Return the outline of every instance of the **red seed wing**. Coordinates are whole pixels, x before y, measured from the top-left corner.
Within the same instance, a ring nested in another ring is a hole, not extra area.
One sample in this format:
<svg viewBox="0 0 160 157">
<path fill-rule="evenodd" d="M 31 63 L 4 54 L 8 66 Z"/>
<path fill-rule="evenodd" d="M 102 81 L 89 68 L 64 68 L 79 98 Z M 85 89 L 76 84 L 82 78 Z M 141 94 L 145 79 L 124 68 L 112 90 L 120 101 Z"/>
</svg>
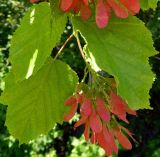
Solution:
<svg viewBox="0 0 160 157">
<path fill-rule="evenodd" d="M 92 133 L 91 138 L 90 140 L 92 144 L 95 144 L 97 142 L 96 135 L 93 131 Z"/>
<path fill-rule="evenodd" d="M 99 0 L 97 5 L 96 6 L 96 22 L 99 28 L 104 28 L 108 23 L 110 14 L 109 13 L 109 6 L 108 9 L 102 0 Z"/>
<path fill-rule="evenodd" d="M 67 106 L 70 106 L 77 103 L 77 101 L 75 97 L 76 96 L 72 96 L 68 98 L 65 102 L 66 107 Z"/>
<path fill-rule="evenodd" d="M 60 9 L 65 12 L 71 11 L 70 10 L 72 7 L 74 0 L 61 0 L 60 3 Z"/>
<path fill-rule="evenodd" d="M 131 135 L 133 135 L 129 130 L 124 127 L 121 126 L 121 128 L 125 131 L 126 135 L 127 133 L 129 137 L 135 142 L 137 142 L 136 139 Z"/>
<path fill-rule="evenodd" d="M 81 112 L 87 116 L 91 115 L 92 111 L 92 100 L 90 99 L 86 99 L 83 104 L 82 103 L 80 110 L 81 108 Z"/>
<path fill-rule="evenodd" d="M 92 14 L 92 10 L 91 10 L 90 6 L 87 6 L 83 4 L 82 3 L 80 11 L 80 15 L 81 19 L 85 21 L 89 19 L 90 18 Z"/>
<path fill-rule="evenodd" d="M 106 126 L 103 126 L 103 131 L 104 137 L 106 141 L 107 144 L 110 145 L 110 146 L 113 152 L 114 151 L 117 155 L 118 151 L 118 148 L 116 144 L 113 136 L 110 130 L 107 129 Z"/>
<path fill-rule="evenodd" d="M 100 133 L 96 134 L 97 140 L 101 148 L 103 148 L 105 152 L 106 156 L 110 156 L 112 153 L 112 149 L 111 149 L 110 145 L 107 144 L 104 137 L 103 132 L 103 131 Z"/>
<path fill-rule="evenodd" d="M 84 133 L 85 140 L 88 141 L 89 139 L 89 120 L 87 119 L 86 121 Z"/>
<path fill-rule="evenodd" d="M 112 113 L 114 113 L 116 115 L 122 120 L 128 123 L 127 119 L 126 118 L 126 111 L 125 107 L 124 102 L 121 98 L 122 97 L 120 97 L 113 92 L 111 92 L 110 95 L 110 102 Z"/>
<path fill-rule="evenodd" d="M 80 0 L 74 0 L 72 6 L 74 13 L 77 14 L 79 13 L 81 4 Z"/>
<path fill-rule="evenodd" d="M 118 3 L 113 0 L 107 0 L 107 1 L 110 6 L 114 11 L 117 17 L 122 18 L 127 18 L 128 17 L 128 13 L 126 9 L 121 7 L 122 6 L 118 5 Z"/>
<path fill-rule="evenodd" d="M 97 97 L 96 100 L 96 105 L 97 109 L 96 107 L 97 112 L 101 119 L 107 122 L 109 122 L 111 117 L 110 118 L 110 114 L 108 110 L 105 105 L 105 103 L 103 99 L 99 97 Z"/>
<path fill-rule="evenodd" d="M 124 148 L 129 150 L 132 149 L 132 145 L 126 136 L 120 131 L 114 131 L 114 135 L 115 135 L 119 142 Z"/>
<path fill-rule="evenodd" d="M 140 9 L 140 4 L 139 0 L 120 0 L 121 3 L 128 9 L 130 13 L 134 14 L 139 13 Z"/>
<path fill-rule="evenodd" d="M 73 104 L 71 107 L 70 112 L 69 110 L 69 114 L 68 112 L 64 117 L 64 121 L 66 121 L 66 122 L 72 119 L 75 114 L 77 110 L 78 105 L 77 104 Z"/>
<path fill-rule="evenodd" d="M 83 93 L 81 94 L 77 94 L 77 102 L 81 104 L 82 104 L 85 99 L 85 95 Z"/>
<path fill-rule="evenodd" d="M 135 110 L 129 108 L 127 104 L 126 109 L 126 111 L 128 114 L 136 116 L 137 114 Z"/>
<path fill-rule="evenodd" d="M 90 119 L 90 126 L 93 132 L 98 133 L 100 133 L 102 130 L 102 124 L 98 116 L 98 114 L 97 116 L 95 111 L 93 111 L 91 115 L 89 121 Z"/>
</svg>

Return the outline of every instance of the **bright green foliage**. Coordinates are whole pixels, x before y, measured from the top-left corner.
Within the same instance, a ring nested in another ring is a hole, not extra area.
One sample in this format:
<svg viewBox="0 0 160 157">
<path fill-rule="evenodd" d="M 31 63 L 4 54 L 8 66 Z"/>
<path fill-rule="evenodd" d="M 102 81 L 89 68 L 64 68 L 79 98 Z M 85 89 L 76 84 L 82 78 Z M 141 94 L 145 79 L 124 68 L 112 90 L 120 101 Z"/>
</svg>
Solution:
<svg viewBox="0 0 160 157">
<path fill-rule="evenodd" d="M 101 29 L 97 28 L 96 24 L 92 22 L 82 22 L 77 19 L 73 19 L 74 29 L 79 29 L 88 44 L 88 47 L 94 58 L 96 62 L 100 68 L 106 71 L 115 77 L 118 88 L 118 92 L 128 103 L 131 108 L 138 109 L 149 108 L 149 91 L 152 85 L 153 79 L 153 75 L 151 71 L 151 67 L 149 66 L 148 57 L 157 54 L 152 45 L 152 41 L 150 32 L 146 29 L 143 23 L 135 17 L 130 17 L 127 19 L 123 20 L 112 17 L 110 23 L 105 29 Z"/>
<path fill-rule="evenodd" d="M 52 49 L 56 44 L 60 38 L 62 33 L 63 33 L 66 23 L 66 15 L 62 14 L 64 15 L 55 14 L 53 19 L 52 17 L 51 19 L 51 14 L 50 7 L 48 3 L 44 2 L 37 5 L 35 5 L 30 9 L 29 10 L 24 17 L 21 22 L 21 26 L 17 30 L 14 35 L 11 44 L 10 54 L 10 58 L 9 58 L 12 64 L 13 70 L 13 72 L 17 81 L 20 81 L 32 75 L 32 73 L 36 73 L 41 67 L 49 56 L 50 56 Z"/>
<path fill-rule="evenodd" d="M 76 74 L 64 63 L 60 61 L 55 61 L 51 59 L 33 76 L 32 76 L 27 80 L 22 81 L 22 82 L 15 85 L 11 88 L 6 87 L 6 90 L 2 96 L 2 102 L 5 102 L 8 106 L 6 124 L 11 134 L 15 137 L 19 139 L 21 143 L 27 142 L 41 134 L 46 134 L 54 125 L 57 122 L 61 123 L 63 120 L 64 113 L 67 111 L 64 105 L 64 101 L 74 92 L 76 85 L 78 81 Z M 10 83 L 13 83 L 13 76 L 8 77 L 6 82 L 10 85 Z"/>
<path fill-rule="evenodd" d="M 71 153 L 68 157 L 81 157 L 79 156 L 84 157 L 104 157 L 105 155 L 104 151 L 96 145 L 93 145 L 92 143 L 88 142 L 87 144 L 84 138 L 84 137 L 79 138 L 81 139 L 74 138 L 70 139 L 72 140 L 72 143 L 71 143 L 73 147 L 73 149 Z"/>
<path fill-rule="evenodd" d="M 27 142 L 41 134 L 45 134 L 53 127 L 56 122 L 62 122 L 65 111 L 64 102 L 75 90 L 76 84 L 78 80 L 75 73 L 64 63 L 50 59 L 46 64 L 46 61 L 51 54 L 52 48 L 55 47 L 61 36 L 66 24 L 67 14 L 64 14 L 58 10 L 58 3 L 51 0 L 51 7 L 47 2 L 40 3 L 31 7 L 22 20 L 21 25 L 14 34 L 11 45 L 10 54 L 10 60 L 12 64 L 12 71 L 6 79 L 6 87 L 1 99 L 4 104 L 8 105 L 6 124 L 11 134 L 15 137 L 19 139 L 21 143 Z M 100 68 L 106 71 L 115 77 L 118 88 L 118 92 L 128 103 L 130 107 L 137 109 L 149 108 L 149 90 L 151 87 L 154 77 L 149 66 L 148 57 L 157 54 L 152 45 L 151 35 L 142 22 L 135 17 L 130 17 L 124 20 L 112 17 L 108 26 L 104 29 L 99 29 L 93 21 L 83 22 L 77 19 L 73 19 L 73 26 L 76 30 L 78 29 L 84 37 L 88 46 L 86 50 L 89 50 L 90 56 L 92 55 Z M 155 3 L 148 3 L 147 7 L 154 6 Z"/>
<path fill-rule="evenodd" d="M 141 7 L 143 10 L 147 10 L 147 9 L 151 8 L 155 9 L 157 6 L 157 2 L 160 0 L 140 0 L 141 6 Z"/>
</svg>

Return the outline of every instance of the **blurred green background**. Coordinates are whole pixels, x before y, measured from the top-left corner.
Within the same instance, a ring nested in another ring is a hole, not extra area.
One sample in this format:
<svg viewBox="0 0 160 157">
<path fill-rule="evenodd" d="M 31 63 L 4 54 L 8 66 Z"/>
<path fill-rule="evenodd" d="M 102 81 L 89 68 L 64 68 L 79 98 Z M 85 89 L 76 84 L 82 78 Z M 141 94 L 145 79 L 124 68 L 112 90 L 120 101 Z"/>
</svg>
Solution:
<svg viewBox="0 0 160 157">
<path fill-rule="evenodd" d="M 105 157 L 103 150 L 94 145 L 86 143 L 82 135 L 83 127 L 78 128 L 78 130 L 73 129 L 74 120 L 70 123 L 65 123 L 62 125 L 58 124 L 50 131 L 48 135 L 38 137 L 36 140 L 32 141 L 28 144 L 24 144 L 19 146 L 19 141 L 13 138 L 9 133 L 5 125 L 5 119 L 7 106 L 0 104 L 0 157 L 44 157 Z M 151 97 L 150 102 L 154 110 L 144 110 L 138 111 L 138 117 L 134 118 L 132 117 L 128 117 L 130 120 L 130 125 L 127 127 L 135 134 L 135 138 L 139 142 L 135 144 L 133 142 L 133 149 L 130 151 L 126 151 L 121 148 L 118 157 L 160 157 L 160 54 L 159 54 L 150 58 L 150 62 L 152 69 L 156 74 L 156 79 L 150 92 Z M 10 68 L 10 65 L 7 58 L 9 54 L 10 40 L 15 30 L 19 25 L 21 18 L 27 9 L 31 4 L 24 0 L 0 0 L 0 95 L 4 88 L 4 78 Z M 144 21 L 145 24 L 152 33 L 155 47 L 160 52 L 160 4 L 158 4 L 156 11 L 150 10 L 143 12 L 141 11 L 137 17 Z M 80 55 L 75 39 L 72 39 L 67 45 L 62 54 L 59 58 L 69 64 L 78 74 L 80 79 L 83 77 L 84 64 L 83 60 Z M 69 21 L 60 42 L 57 47 L 53 49 L 53 57 L 70 34 L 72 32 L 72 28 Z M 113 157 L 117 157 L 114 154 Z"/>
</svg>

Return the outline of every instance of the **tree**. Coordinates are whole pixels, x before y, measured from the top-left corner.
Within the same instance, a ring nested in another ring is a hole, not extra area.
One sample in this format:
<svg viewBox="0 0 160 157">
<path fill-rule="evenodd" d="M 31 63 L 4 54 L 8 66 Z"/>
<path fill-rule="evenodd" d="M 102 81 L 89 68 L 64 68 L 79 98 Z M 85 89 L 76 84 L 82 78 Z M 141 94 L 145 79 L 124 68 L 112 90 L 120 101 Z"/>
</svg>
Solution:
<svg viewBox="0 0 160 157">
<path fill-rule="evenodd" d="M 77 17 L 62 13 L 58 8 L 57 4 L 51 4 L 51 12 L 48 3 L 41 3 L 32 7 L 24 17 L 19 28 L 16 32 L 12 40 L 10 52 L 10 60 L 12 64 L 12 70 L 6 79 L 6 87 L 1 99 L 3 103 L 8 105 L 7 120 L 7 124 L 10 131 L 15 137 L 19 138 L 21 142 L 25 142 L 33 138 L 42 133 L 46 133 L 52 128 L 54 123 L 62 121 L 64 113 L 68 109 L 63 106 L 64 101 L 74 92 L 76 96 L 82 93 L 87 97 L 91 97 L 95 103 L 94 99 L 99 95 L 103 99 L 111 113 L 117 115 L 118 118 L 126 121 L 126 112 L 133 113 L 129 107 L 137 109 L 149 108 L 149 97 L 148 93 L 154 77 L 149 67 L 148 58 L 156 53 L 152 45 L 152 40 L 149 32 L 142 23 L 137 18 L 130 16 L 126 20 L 119 19 L 113 16 L 105 29 L 98 29 L 92 19 L 85 22 L 83 22 Z M 74 36 L 75 36 L 82 56 L 86 64 L 85 75 L 81 82 L 78 86 L 76 85 L 78 81 L 77 77 L 73 71 L 65 64 L 57 60 L 57 56 L 61 53 L 66 43 Z M 74 28 L 74 33 L 67 40 L 53 59 L 49 57 L 53 48 L 59 39 L 64 29 L 67 19 L 67 15 Z M 96 13 L 97 26 L 102 27 L 106 26 L 108 14 L 105 14 L 105 22 L 101 17 L 105 12 L 99 12 L 99 10 L 104 10 L 104 5 L 101 0 L 95 7 L 100 8 Z M 114 98 L 114 100 L 122 102 L 121 107 L 128 106 L 123 111 L 112 107 L 113 103 L 109 106 L 112 97 L 108 97 L 113 92 L 119 95 L 123 98 Z M 138 12 L 139 7 L 136 6 L 136 11 L 132 10 L 134 5 L 129 5 L 124 1 L 122 1 L 123 5 L 127 8 L 129 12 L 134 13 Z M 84 3 L 85 8 L 81 8 L 81 17 L 84 21 L 84 13 L 88 13 L 89 5 Z M 109 6 L 119 15 L 122 10 L 115 8 L 115 3 L 110 1 Z M 114 118 L 109 125 L 113 129 L 118 128 L 121 134 L 121 127 L 113 122 Z M 96 72 L 98 70 L 104 70 L 110 74 L 106 77 Z M 64 11 L 74 10 L 72 2 L 69 7 L 65 10 L 66 6 L 60 8 Z M 79 30 L 86 44 L 83 48 L 81 44 Z M 98 133 L 93 127 L 91 127 L 93 133 Z M 118 136 L 116 132 L 114 135 L 119 139 L 122 135 Z M 137 37 L 138 32 L 142 32 L 141 36 Z M 103 148 L 103 145 L 99 139 L 99 143 Z M 91 16 L 89 11 L 87 19 Z M 25 37 L 22 41 L 22 33 Z M 106 154 L 110 153 L 107 149 Z M 19 125 L 16 128 L 17 121 Z M 41 28 L 37 26 L 41 24 Z M 32 116 L 28 114 L 32 112 Z M 95 115 L 93 119 L 96 121 Z M 17 116 L 17 110 L 19 113 Z M 126 131 L 129 135 L 130 133 Z"/>
</svg>

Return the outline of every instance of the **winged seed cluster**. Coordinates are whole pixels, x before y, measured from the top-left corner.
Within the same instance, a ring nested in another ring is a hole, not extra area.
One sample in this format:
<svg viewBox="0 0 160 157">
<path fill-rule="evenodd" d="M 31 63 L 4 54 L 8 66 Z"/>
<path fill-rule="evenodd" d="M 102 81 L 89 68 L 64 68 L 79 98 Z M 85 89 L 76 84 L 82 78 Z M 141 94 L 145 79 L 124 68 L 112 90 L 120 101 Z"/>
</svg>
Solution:
<svg viewBox="0 0 160 157">
<path fill-rule="evenodd" d="M 59 5 L 59 7 L 62 11 L 67 12 L 71 12 L 74 14 L 80 14 L 81 19 L 84 20 L 88 20 L 91 16 L 94 8 L 95 10 L 96 22 L 98 27 L 101 28 L 102 28 L 106 27 L 110 18 L 111 14 L 111 12 L 115 12 L 113 13 L 119 18 L 127 18 L 129 14 L 133 14 L 131 15 L 137 14 L 140 10 L 140 4 L 139 0 L 60 0 Z M 33 3 L 40 1 L 38 0 L 29 0 Z"/>
<path fill-rule="evenodd" d="M 117 154 L 118 154 L 118 148 L 116 144 L 115 139 L 117 139 L 122 146 L 126 149 L 131 149 L 132 147 L 131 143 L 125 135 L 126 134 L 128 135 L 134 140 L 130 131 L 125 128 L 118 123 L 117 119 L 122 120 L 127 123 L 129 123 L 126 118 L 127 113 L 136 116 L 136 112 L 128 107 L 128 106 L 115 92 L 111 91 L 109 94 L 109 99 L 107 102 L 103 95 L 99 96 L 99 95 L 94 98 L 92 97 L 88 97 L 87 94 L 83 93 L 79 94 L 79 93 L 70 97 L 65 101 L 65 105 L 70 106 L 71 108 L 69 112 L 64 117 L 64 121 L 69 121 L 74 116 L 78 109 L 79 107 L 80 109 L 80 113 L 81 117 L 78 122 L 75 123 L 74 127 L 76 128 L 80 126 L 81 125 L 85 125 L 84 134 L 85 140 L 88 141 L 89 139 L 92 144 L 97 144 L 102 148 L 103 148 L 107 156 L 110 156 L 113 152 Z"/>
</svg>

